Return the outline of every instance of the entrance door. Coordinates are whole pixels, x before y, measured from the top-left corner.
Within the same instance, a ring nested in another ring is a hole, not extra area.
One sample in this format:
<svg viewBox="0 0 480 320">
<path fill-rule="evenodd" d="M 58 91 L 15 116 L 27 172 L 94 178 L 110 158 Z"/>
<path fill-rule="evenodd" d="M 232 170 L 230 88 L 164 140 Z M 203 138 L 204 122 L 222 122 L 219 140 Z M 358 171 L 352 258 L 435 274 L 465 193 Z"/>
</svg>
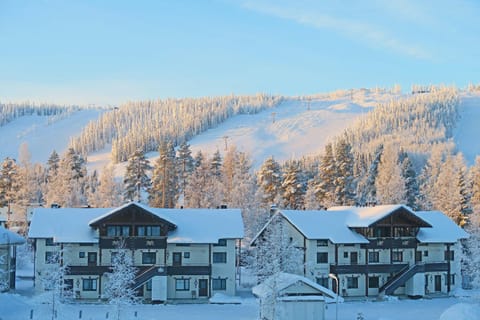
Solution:
<svg viewBox="0 0 480 320">
<path fill-rule="evenodd" d="M 358 264 L 358 253 L 356 252 L 351 252 L 350 255 L 350 263 L 351 265 L 355 265 Z"/>
<path fill-rule="evenodd" d="M 182 253 L 180 252 L 174 252 L 173 255 L 173 266 L 181 266 L 182 264 Z"/>
<path fill-rule="evenodd" d="M 97 264 L 97 253 L 95 252 L 88 252 L 88 266 L 96 266 Z"/>
<path fill-rule="evenodd" d="M 440 292 L 441 290 L 441 275 L 435 275 L 435 292 Z"/>
<path fill-rule="evenodd" d="M 200 279 L 199 282 L 199 296 L 202 297 L 207 297 L 208 295 L 208 279 Z"/>
</svg>

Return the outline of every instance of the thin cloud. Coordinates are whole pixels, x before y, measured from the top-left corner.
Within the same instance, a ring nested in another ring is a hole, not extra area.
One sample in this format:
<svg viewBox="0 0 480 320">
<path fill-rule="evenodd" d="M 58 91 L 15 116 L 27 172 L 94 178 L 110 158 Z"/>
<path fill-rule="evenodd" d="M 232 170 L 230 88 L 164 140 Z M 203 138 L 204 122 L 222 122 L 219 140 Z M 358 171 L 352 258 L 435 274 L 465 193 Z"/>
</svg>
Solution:
<svg viewBox="0 0 480 320">
<path fill-rule="evenodd" d="M 402 41 L 389 34 L 380 27 L 371 24 L 350 19 L 343 19 L 330 15 L 322 14 L 306 8 L 300 8 L 284 7 L 273 4 L 263 4 L 255 1 L 247 1 L 243 3 L 243 7 L 250 10 L 289 20 L 318 29 L 329 29 L 334 30 L 350 38 L 364 43 L 371 47 L 382 47 L 397 53 L 419 59 L 427 60 L 432 58 L 430 54 L 423 48 L 417 45 L 413 45 Z"/>
</svg>

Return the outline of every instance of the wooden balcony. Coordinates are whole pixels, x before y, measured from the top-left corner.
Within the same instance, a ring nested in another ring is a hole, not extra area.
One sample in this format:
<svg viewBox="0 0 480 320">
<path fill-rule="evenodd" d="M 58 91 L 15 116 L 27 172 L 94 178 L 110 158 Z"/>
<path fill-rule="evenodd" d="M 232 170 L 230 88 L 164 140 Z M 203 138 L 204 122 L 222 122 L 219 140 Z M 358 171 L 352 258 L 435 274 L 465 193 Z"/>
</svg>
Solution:
<svg viewBox="0 0 480 320">
<path fill-rule="evenodd" d="M 408 264 L 361 264 L 353 265 L 347 264 L 343 265 L 339 265 L 331 264 L 330 267 L 330 273 L 337 274 L 355 274 L 378 273 L 396 273 L 403 269 Z"/>
<path fill-rule="evenodd" d="M 101 237 L 99 240 L 99 245 L 100 249 L 111 249 L 118 248 L 122 241 L 125 241 L 125 246 L 129 249 L 166 249 L 167 245 L 166 237 L 128 237 L 123 239 L 116 237 Z"/>
<path fill-rule="evenodd" d="M 167 275 L 211 275 L 212 271 L 212 269 L 211 265 L 206 265 L 202 266 L 168 266 L 167 269 Z"/>
<path fill-rule="evenodd" d="M 362 245 L 362 248 L 373 249 L 388 249 L 393 248 L 397 249 L 416 248 L 416 238 L 377 238 L 375 239 L 369 239 L 370 243 Z"/>
</svg>

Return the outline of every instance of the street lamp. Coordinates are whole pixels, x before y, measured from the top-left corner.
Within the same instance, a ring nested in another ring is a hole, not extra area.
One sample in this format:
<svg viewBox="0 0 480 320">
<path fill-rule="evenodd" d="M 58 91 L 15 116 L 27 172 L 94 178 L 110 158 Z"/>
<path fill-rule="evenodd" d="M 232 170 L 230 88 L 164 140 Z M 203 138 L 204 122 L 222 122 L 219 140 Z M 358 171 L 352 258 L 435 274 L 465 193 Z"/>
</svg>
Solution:
<svg viewBox="0 0 480 320">
<path fill-rule="evenodd" d="M 332 279 L 336 281 L 336 314 L 336 318 L 334 319 L 338 320 L 338 307 L 339 289 L 339 281 L 337 276 L 332 273 L 331 272 L 328 276 Z"/>
</svg>

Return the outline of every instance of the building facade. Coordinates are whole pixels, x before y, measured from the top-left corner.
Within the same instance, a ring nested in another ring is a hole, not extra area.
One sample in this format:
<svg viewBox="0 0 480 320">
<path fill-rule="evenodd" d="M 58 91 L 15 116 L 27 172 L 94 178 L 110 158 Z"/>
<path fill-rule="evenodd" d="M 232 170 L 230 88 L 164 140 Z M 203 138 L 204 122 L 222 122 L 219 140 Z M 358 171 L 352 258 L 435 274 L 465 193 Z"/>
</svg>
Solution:
<svg viewBox="0 0 480 320">
<path fill-rule="evenodd" d="M 291 240 L 304 252 L 298 273 L 346 297 L 364 297 L 383 295 L 396 295 L 423 296 L 438 293 L 446 294 L 461 285 L 460 240 L 469 236 L 442 212 L 415 212 L 403 205 L 386 205 L 371 207 L 339 207 L 316 211 L 277 210 L 265 227 L 253 241 L 253 245 L 261 245 L 261 234 L 275 218 L 281 220 Z M 339 292 L 336 284 L 328 274 L 334 274 L 338 279 Z"/>
<path fill-rule="evenodd" d="M 48 209 L 37 209 L 32 220 L 29 237 L 34 240 L 35 254 L 35 288 L 39 291 L 43 291 L 42 274 L 50 267 L 49 259 L 55 251 L 61 251 L 62 262 L 68 266 L 65 282 L 73 291 L 75 299 L 102 299 L 107 279 L 106 273 L 111 272 L 112 258 L 121 246 L 129 250 L 137 270 L 134 286 L 139 296 L 154 303 L 178 300 L 193 301 L 206 300 L 217 293 L 235 296 L 238 273 L 238 262 L 240 243 L 243 233 L 243 225 L 240 210 L 236 209 L 159 209 L 132 202 L 118 208 L 108 209 L 76 209 L 72 208 Z"/>
<path fill-rule="evenodd" d="M 0 225 L 0 291 L 7 291 L 15 288 L 16 268 L 16 246 L 20 245 L 25 243 L 25 239 L 19 235 L 7 229 Z"/>
</svg>

